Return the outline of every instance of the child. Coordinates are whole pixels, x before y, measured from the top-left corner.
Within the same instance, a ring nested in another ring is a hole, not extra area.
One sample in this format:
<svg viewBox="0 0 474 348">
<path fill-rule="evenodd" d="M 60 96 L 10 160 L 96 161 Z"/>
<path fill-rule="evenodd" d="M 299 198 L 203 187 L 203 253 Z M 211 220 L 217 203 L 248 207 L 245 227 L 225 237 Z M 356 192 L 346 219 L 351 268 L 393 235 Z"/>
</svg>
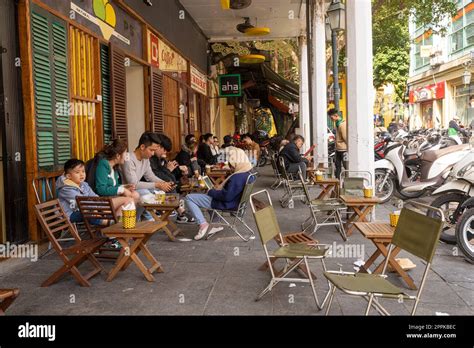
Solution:
<svg viewBox="0 0 474 348">
<path fill-rule="evenodd" d="M 57 185 L 57 192 L 60 203 L 67 216 L 72 223 L 82 222 L 83 218 L 76 203 L 76 197 L 80 196 L 97 197 L 98 195 L 93 191 L 85 180 L 86 178 L 85 167 L 85 163 L 78 159 L 69 159 L 64 166 L 64 174 L 58 178 Z M 102 221 L 98 220 L 99 221 L 92 221 L 93 224 L 100 225 Z M 121 206 L 117 209 L 120 213 Z M 131 197 L 130 202 L 134 200 Z"/>
</svg>

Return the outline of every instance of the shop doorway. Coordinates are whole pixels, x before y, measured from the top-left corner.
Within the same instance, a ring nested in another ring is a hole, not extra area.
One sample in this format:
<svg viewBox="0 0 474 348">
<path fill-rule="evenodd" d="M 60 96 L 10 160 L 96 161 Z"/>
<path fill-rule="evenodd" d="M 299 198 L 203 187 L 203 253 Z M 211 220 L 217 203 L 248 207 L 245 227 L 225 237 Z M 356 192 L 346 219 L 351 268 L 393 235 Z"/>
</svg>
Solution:
<svg viewBox="0 0 474 348">
<path fill-rule="evenodd" d="M 128 143 L 129 151 L 132 151 L 137 147 L 140 137 L 146 130 L 145 96 L 144 73 L 144 67 L 140 64 L 130 59 L 130 65 L 126 67 L 126 81 L 127 117 Z"/>
<path fill-rule="evenodd" d="M 433 102 L 431 101 L 432 102 L 423 103 L 421 104 L 422 122 L 424 128 L 433 128 Z"/>
</svg>

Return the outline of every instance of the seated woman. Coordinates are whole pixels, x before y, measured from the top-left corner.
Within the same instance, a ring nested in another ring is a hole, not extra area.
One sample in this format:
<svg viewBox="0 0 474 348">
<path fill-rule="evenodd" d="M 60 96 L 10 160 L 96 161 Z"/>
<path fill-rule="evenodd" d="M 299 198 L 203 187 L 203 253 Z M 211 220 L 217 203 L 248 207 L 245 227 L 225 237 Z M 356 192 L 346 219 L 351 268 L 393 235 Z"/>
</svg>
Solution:
<svg viewBox="0 0 474 348">
<path fill-rule="evenodd" d="M 121 185 L 121 181 L 117 169 L 117 167 L 125 162 L 125 158 L 127 151 L 127 145 L 123 140 L 117 139 L 110 144 L 105 146 L 100 153 L 102 157 L 98 162 L 97 167 L 95 170 L 95 191 L 100 196 L 117 196 L 112 199 L 114 207 L 120 207 L 134 201 L 135 205 L 139 202 L 140 195 L 135 190 L 135 185 Z"/>
<path fill-rule="evenodd" d="M 198 145 L 194 135 L 188 134 L 185 138 L 185 144 L 183 144 L 180 152 L 176 155 L 175 161 L 181 166 L 186 166 L 188 169 L 188 176 L 194 175 L 197 179 L 202 172 L 202 168 L 198 161 L 196 154 L 197 146 Z"/>
<path fill-rule="evenodd" d="M 186 196 L 185 202 L 190 213 L 196 220 L 199 225 L 199 230 L 194 239 L 199 241 L 207 234 L 211 235 L 223 229 L 223 227 L 215 227 L 208 231 L 210 226 L 204 217 L 201 209 L 212 209 L 233 210 L 237 209 L 248 177 L 252 166 L 247 156 L 243 150 L 236 148 L 230 148 L 228 161 L 230 166 L 235 172 L 230 176 L 221 184 L 217 188 L 209 190 L 207 194 L 190 194 Z"/>
</svg>

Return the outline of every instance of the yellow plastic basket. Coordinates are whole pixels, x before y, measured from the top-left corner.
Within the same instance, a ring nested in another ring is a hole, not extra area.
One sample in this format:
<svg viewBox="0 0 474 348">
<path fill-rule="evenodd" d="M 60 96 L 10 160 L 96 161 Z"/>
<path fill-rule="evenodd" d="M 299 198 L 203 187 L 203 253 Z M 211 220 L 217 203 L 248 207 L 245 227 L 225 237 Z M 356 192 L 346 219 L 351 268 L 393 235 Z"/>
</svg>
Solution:
<svg viewBox="0 0 474 348">
<path fill-rule="evenodd" d="M 132 229 L 136 227 L 136 210 L 124 210 L 123 213 L 122 222 L 124 230 L 125 229 Z"/>
<path fill-rule="evenodd" d="M 396 227 L 399 219 L 399 215 L 397 214 L 392 214 L 392 213 L 388 216 L 390 216 L 390 224 L 392 227 Z"/>
</svg>

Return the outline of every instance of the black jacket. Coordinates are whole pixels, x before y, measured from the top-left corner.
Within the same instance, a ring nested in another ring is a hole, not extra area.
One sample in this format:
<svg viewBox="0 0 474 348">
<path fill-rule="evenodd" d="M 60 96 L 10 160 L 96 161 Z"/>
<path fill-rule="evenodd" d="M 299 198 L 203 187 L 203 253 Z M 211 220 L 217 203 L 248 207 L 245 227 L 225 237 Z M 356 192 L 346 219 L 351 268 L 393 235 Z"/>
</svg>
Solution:
<svg viewBox="0 0 474 348">
<path fill-rule="evenodd" d="M 288 168 L 290 163 L 298 163 L 303 162 L 307 163 L 307 160 L 301 155 L 299 150 L 295 143 L 291 142 L 285 146 L 281 151 L 279 155 L 280 156 L 284 158 L 285 166 L 285 168 Z"/>
<path fill-rule="evenodd" d="M 175 158 L 175 159 L 181 167 L 182 166 L 186 166 L 188 169 L 189 176 L 192 176 L 195 170 L 198 170 L 202 175 L 202 169 L 205 165 L 205 163 L 202 164 L 202 165 L 191 160 L 193 156 L 192 156 L 190 152 L 184 148 L 182 148 Z"/>
<path fill-rule="evenodd" d="M 152 170 L 157 177 L 167 182 L 173 182 L 178 183 L 178 179 L 175 174 L 178 174 L 179 168 L 177 168 L 172 172 L 166 167 L 167 161 L 163 159 L 161 159 L 153 155 L 150 159 L 150 163 Z"/>
<path fill-rule="evenodd" d="M 210 146 L 205 143 L 201 143 L 199 146 L 197 153 L 197 157 L 204 162 L 209 165 L 212 165 L 217 163 L 217 156 L 213 155 Z"/>
</svg>

